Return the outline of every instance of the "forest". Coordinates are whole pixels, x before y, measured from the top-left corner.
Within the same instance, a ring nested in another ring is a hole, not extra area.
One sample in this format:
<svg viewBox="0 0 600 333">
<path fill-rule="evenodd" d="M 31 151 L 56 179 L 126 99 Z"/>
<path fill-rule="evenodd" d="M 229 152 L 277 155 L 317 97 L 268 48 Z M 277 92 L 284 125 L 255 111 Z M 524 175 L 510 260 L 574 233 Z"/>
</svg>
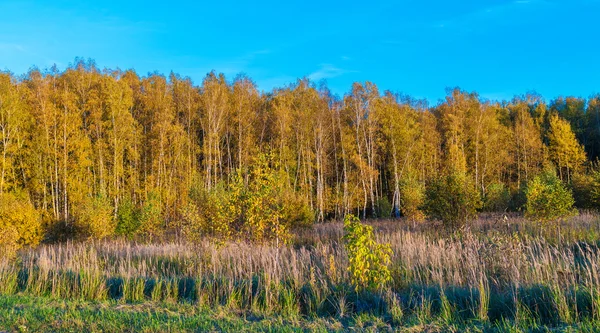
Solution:
<svg viewBox="0 0 600 333">
<path fill-rule="evenodd" d="M 259 92 L 252 80 L 242 74 L 229 81 L 222 75 L 210 72 L 198 87 L 188 79 L 172 73 L 168 77 L 154 72 L 143 78 L 133 71 L 98 69 L 93 61 L 78 59 L 64 71 L 33 69 L 20 78 L 10 73 L 0 73 L 0 195 L 4 225 L 17 229 L 19 244 L 34 245 L 45 239 L 102 238 L 114 235 L 156 237 L 166 234 L 268 240 L 279 239 L 279 226 L 286 229 L 327 220 L 339 220 L 350 212 L 362 218 L 406 217 L 418 222 L 427 216 L 424 205 L 428 186 L 444 175 L 460 174 L 464 186 L 477 193 L 477 211 L 523 211 L 525 186 L 534 177 L 551 169 L 574 194 L 575 206 L 581 209 L 600 208 L 600 179 L 595 162 L 600 154 L 600 95 L 588 97 L 559 97 L 549 102 L 533 92 L 505 101 L 491 101 L 457 88 L 447 90 L 447 97 L 431 107 L 426 101 L 387 91 L 382 93 L 373 82 L 355 83 L 342 98 L 331 94 L 324 83 L 316 84 L 305 79 L 269 92 Z"/>
<path fill-rule="evenodd" d="M 98 68 L 92 60 L 77 59 L 65 71 L 31 69 L 26 75 L 0 74 L 0 331 L 105 332 L 200 332 L 213 331 L 260 332 L 343 332 L 347 331 L 460 332 L 598 332 L 600 328 L 600 95 L 548 99 L 531 92 L 508 101 L 487 100 L 476 93 L 453 88 L 435 105 L 397 93 L 379 90 L 373 82 L 355 83 L 343 97 L 331 93 L 325 83 L 303 79 L 265 93 L 245 74 L 232 79 L 211 71 L 198 86 L 187 77 Z"/>
</svg>

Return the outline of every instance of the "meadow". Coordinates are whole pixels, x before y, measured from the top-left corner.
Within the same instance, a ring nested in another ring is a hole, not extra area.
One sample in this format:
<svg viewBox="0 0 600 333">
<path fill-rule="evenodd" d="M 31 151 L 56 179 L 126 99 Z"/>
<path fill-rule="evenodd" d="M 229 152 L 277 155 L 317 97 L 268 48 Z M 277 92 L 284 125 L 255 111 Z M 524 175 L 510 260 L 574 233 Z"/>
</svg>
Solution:
<svg viewBox="0 0 600 333">
<path fill-rule="evenodd" d="M 459 230 L 450 231 L 437 222 L 410 223 L 404 220 L 376 220 L 365 222 L 374 228 L 377 242 L 390 244 L 393 253 L 389 267 L 392 279 L 379 289 L 357 289 L 351 282 L 348 270 L 348 257 L 343 242 L 343 225 L 339 222 L 323 223 L 295 231 L 291 245 L 278 247 L 240 242 L 215 243 L 205 240 L 192 244 L 175 237 L 152 243 L 138 241 L 112 240 L 46 244 L 20 251 L 15 259 L 3 259 L 0 265 L 0 331 L 30 332 L 39 331 L 67 332 L 74 331 L 104 332 L 143 331 L 373 331 L 441 332 L 545 332 L 600 331 L 600 215 L 584 213 L 550 226 L 543 226 L 524 219 L 519 215 L 483 214 Z"/>
</svg>

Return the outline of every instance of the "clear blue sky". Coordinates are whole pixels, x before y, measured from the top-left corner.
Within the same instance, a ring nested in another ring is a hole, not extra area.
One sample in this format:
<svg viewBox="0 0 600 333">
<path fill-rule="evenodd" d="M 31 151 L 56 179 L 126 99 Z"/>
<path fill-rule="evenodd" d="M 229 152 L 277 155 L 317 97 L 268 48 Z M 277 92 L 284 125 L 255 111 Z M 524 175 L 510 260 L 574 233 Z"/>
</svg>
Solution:
<svg viewBox="0 0 600 333">
<path fill-rule="evenodd" d="M 448 1 L 444 0 L 372 1 L 156 1 L 107 0 L 101 1 L 45 1 L 1 0 L 0 5 L 0 69 L 7 69 L 17 74 L 25 73 L 33 65 L 43 69 L 55 63 L 62 70 L 77 57 L 94 58 L 99 67 L 134 69 L 141 75 L 156 71 L 166 74 L 172 71 L 191 78 L 198 85 L 209 70 L 225 73 L 230 80 L 241 71 L 253 78 L 261 90 L 270 90 L 304 76 L 317 80 L 326 79 L 332 91 L 341 95 L 349 90 L 352 82 L 370 80 L 380 87 L 436 102 L 445 95 L 445 88 L 457 86 L 470 91 L 475 89 L 485 98 L 502 99 L 534 89 L 548 99 L 561 95 L 588 96 L 600 90 L 600 0 L 538 0 Z"/>
</svg>

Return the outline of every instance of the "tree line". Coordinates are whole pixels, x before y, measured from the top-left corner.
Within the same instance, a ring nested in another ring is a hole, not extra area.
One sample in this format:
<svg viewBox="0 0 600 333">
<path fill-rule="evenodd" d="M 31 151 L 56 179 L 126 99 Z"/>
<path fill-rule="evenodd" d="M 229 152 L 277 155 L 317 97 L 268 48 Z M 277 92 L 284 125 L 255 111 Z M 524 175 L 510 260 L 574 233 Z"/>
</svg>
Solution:
<svg viewBox="0 0 600 333">
<path fill-rule="evenodd" d="M 341 218 L 350 212 L 361 217 L 405 216 L 416 220 L 424 217 L 423 205 L 428 185 L 449 173 L 463 174 L 466 182 L 481 198 L 480 210 L 519 210 L 523 205 L 522 186 L 545 170 L 553 169 L 561 180 L 573 189 L 577 206 L 591 209 L 600 204 L 594 196 L 595 162 L 600 154 L 600 94 L 589 98 L 561 97 L 548 102 L 534 92 L 505 101 L 483 100 L 477 93 L 452 88 L 436 106 L 389 91 L 381 92 L 373 82 L 357 83 L 341 98 L 332 94 L 325 85 L 302 79 L 288 86 L 261 93 L 251 79 L 241 74 L 229 82 L 222 74 L 209 73 L 198 87 L 188 78 L 173 74 L 166 76 L 156 73 L 141 77 L 133 71 L 100 69 L 91 61 L 78 60 L 64 71 L 33 69 L 20 78 L 10 73 L 0 73 L 0 207 L 0 224 L 14 225 L 24 244 L 29 236 L 38 240 L 50 229 L 60 233 L 79 232 L 83 224 L 89 234 L 103 237 L 114 233 L 158 235 L 166 230 L 180 232 L 199 218 L 213 232 L 221 227 L 219 220 L 228 219 L 230 232 L 251 218 L 250 211 L 260 214 L 252 233 L 268 215 L 260 209 L 265 206 L 274 226 L 285 220 L 300 224 Z M 24 235 L 33 228 L 43 230 L 31 236 Z M 228 217 L 213 217 L 215 208 Z"/>
</svg>

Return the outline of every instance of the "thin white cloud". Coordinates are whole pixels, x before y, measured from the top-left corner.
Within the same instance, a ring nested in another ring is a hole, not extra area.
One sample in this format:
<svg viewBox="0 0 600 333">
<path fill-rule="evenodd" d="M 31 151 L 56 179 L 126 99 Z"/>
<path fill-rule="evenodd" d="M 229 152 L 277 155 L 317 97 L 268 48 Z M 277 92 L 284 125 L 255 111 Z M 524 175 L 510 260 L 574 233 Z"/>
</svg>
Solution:
<svg viewBox="0 0 600 333">
<path fill-rule="evenodd" d="M 309 80 L 317 81 L 323 79 L 333 78 L 349 73 L 355 72 L 355 71 L 343 69 L 335 66 L 331 64 L 321 64 L 318 70 L 308 75 Z"/>
<path fill-rule="evenodd" d="M 296 77 L 287 75 L 282 75 L 280 76 L 271 76 L 263 78 L 257 79 L 256 81 L 258 88 L 262 91 L 270 91 L 274 89 L 284 87 L 289 84 L 294 83 L 297 79 Z"/>
<path fill-rule="evenodd" d="M 249 51 L 230 57 L 224 57 L 218 60 L 190 55 L 183 55 L 175 57 L 166 61 L 157 62 L 154 67 L 168 67 L 175 72 L 180 73 L 184 73 L 200 81 L 204 78 L 206 74 L 212 71 L 223 74 L 229 79 L 233 79 L 237 74 L 244 73 L 256 77 L 263 76 L 265 70 L 256 66 L 257 59 L 273 52 L 269 49 L 260 49 L 262 50 Z M 204 64 L 200 66 L 196 66 L 196 64 Z"/>
</svg>

